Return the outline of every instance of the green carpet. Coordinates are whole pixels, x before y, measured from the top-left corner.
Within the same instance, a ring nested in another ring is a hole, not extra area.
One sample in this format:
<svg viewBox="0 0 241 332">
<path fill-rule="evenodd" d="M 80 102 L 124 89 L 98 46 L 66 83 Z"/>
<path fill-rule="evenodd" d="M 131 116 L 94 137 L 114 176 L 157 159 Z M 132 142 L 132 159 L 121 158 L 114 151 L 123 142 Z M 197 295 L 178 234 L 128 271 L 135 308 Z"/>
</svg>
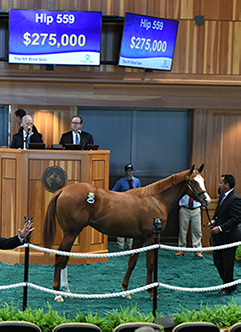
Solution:
<svg viewBox="0 0 241 332">
<path fill-rule="evenodd" d="M 220 285 L 221 280 L 213 264 L 212 255 L 209 253 L 204 253 L 204 259 L 194 257 L 193 253 L 187 253 L 185 257 L 175 257 L 175 252 L 171 251 L 159 250 L 158 259 L 158 281 L 165 284 L 184 287 L 204 287 Z M 82 299 L 67 299 L 62 303 L 55 302 L 52 294 L 29 288 L 27 304 L 32 308 L 42 308 L 49 302 L 53 309 L 57 310 L 61 314 L 65 313 L 73 318 L 78 310 L 85 314 L 89 311 L 95 314 L 102 316 L 107 312 L 111 312 L 115 309 L 130 307 L 136 304 L 139 311 L 145 314 L 152 312 L 153 304 L 147 291 L 140 292 L 132 295 L 132 300 L 124 298 Z M 83 294 L 102 294 L 122 291 L 121 283 L 127 268 L 128 256 L 109 258 L 109 262 L 83 265 L 68 265 L 68 274 L 70 290 L 74 293 Z M 241 304 L 241 296 L 240 298 L 241 285 L 238 285 L 238 289 L 229 296 L 221 297 L 216 296 L 217 292 L 190 293 L 179 291 L 168 290 L 164 288 L 158 288 L 158 295 L 160 300 L 157 305 L 157 311 L 164 316 L 174 313 L 180 310 L 180 305 L 186 308 L 194 308 L 198 310 L 201 303 L 211 305 L 220 304 L 218 305 L 228 304 L 234 299 L 238 305 Z M 51 289 L 53 280 L 54 266 L 36 264 L 29 267 L 29 282 Z M 2 276 L 0 286 L 23 282 L 24 274 L 24 266 L 17 264 L 12 265 L 8 264 L 0 263 L 1 272 Z M 146 273 L 145 253 L 141 253 L 130 280 L 129 289 L 134 289 L 145 285 Z M 3 302 L 15 305 L 19 304 L 19 308 L 22 309 L 23 292 L 23 288 L 17 288 L 8 290 L 1 290 L 0 294 Z M 235 263 L 235 280 L 241 279 L 241 274 L 240 263 Z M 118 252 L 116 243 L 109 243 L 109 252 Z"/>
</svg>

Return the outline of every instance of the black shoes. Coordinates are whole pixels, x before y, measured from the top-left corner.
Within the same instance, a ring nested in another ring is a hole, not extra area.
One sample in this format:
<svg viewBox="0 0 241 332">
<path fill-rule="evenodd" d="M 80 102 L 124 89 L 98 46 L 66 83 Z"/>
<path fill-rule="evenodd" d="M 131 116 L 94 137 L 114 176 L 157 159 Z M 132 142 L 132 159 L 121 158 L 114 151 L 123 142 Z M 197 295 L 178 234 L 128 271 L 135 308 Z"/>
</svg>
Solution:
<svg viewBox="0 0 241 332">
<path fill-rule="evenodd" d="M 228 295 L 237 289 L 237 285 L 234 285 L 234 286 L 220 290 L 218 294 L 216 295 L 219 296 L 223 296 Z"/>
</svg>

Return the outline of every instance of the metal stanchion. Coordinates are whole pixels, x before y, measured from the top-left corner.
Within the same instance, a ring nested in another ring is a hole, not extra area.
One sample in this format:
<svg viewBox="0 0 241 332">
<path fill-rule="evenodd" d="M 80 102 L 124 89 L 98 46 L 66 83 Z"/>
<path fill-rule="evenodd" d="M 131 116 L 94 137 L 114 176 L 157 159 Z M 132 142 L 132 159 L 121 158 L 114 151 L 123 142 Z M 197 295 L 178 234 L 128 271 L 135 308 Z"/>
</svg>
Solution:
<svg viewBox="0 0 241 332">
<path fill-rule="evenodd" d="M 161 218 L 152 218 L 154 219 L 153 224 L 153 232 L 154 244 L 158 244 L 159 242 L 159 237 L 161 229 L 162 229 Z M 158 248 L 157 248 L 155 249 L 154 250 L 154 283 L 158 281 Z M 156 319 L 157 303 L 157 285 L 153 290 L 153 315 Z"/>
</svg>

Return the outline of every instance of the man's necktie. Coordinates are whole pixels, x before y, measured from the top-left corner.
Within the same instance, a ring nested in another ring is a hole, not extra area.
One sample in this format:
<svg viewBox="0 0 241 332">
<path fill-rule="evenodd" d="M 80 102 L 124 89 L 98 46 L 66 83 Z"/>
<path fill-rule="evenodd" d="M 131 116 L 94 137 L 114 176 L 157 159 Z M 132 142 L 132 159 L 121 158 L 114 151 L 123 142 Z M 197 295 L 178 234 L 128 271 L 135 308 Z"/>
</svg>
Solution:
<svg viewBox="0 0 241 332">
<path fill-rule="evenodd" d="M 189 196 L 188 207 L 191 208 L 193 207 L 193 198 Z"/>
<path fill-rule="evenodd" d="M 26 149 L 30 148 L 29 147 L 29 141 L 30 137 L 31 136 L 27 135 L 26 142 Z"/>
<path fill-rule="evenodd" d="M 75 144 L 80 144 L 79 137 L 79 135 L 77 133 L 76 136 Z"/>
<path fill-rule="evenodd" d="M 225 194 L 223 194 L 222 198 L 219 204 L 220 206 L 225 198 Z"/>
<path fill-rule="evenodd" d="M 133 189 L 133 185 L 132 180 L 131 178 L 129 181 L 128 179 L 129 185 L 129 189 Z"/>
</svg>

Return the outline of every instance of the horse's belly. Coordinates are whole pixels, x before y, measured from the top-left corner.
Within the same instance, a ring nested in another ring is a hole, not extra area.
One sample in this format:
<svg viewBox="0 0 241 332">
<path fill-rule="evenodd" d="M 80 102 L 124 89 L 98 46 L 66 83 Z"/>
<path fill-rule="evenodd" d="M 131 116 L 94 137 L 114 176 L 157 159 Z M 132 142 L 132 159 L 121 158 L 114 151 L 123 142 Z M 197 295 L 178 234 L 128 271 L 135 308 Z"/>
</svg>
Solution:
<svg viewBox="0 0 241 332">
<path fill-rule="evenodd" d="M 107 235 L 112 236 L 131 237 L 135 238 L 136 237 L 140 237 L 142 234 L 139 225 L 137 221 L 131 221 L 127 219 L 118 221 L 114 220 L 107 222 L 104 218 L 103 220 L 93 221 L 90 222 L 90 226 L 99 231 Z"/>
</svg>

